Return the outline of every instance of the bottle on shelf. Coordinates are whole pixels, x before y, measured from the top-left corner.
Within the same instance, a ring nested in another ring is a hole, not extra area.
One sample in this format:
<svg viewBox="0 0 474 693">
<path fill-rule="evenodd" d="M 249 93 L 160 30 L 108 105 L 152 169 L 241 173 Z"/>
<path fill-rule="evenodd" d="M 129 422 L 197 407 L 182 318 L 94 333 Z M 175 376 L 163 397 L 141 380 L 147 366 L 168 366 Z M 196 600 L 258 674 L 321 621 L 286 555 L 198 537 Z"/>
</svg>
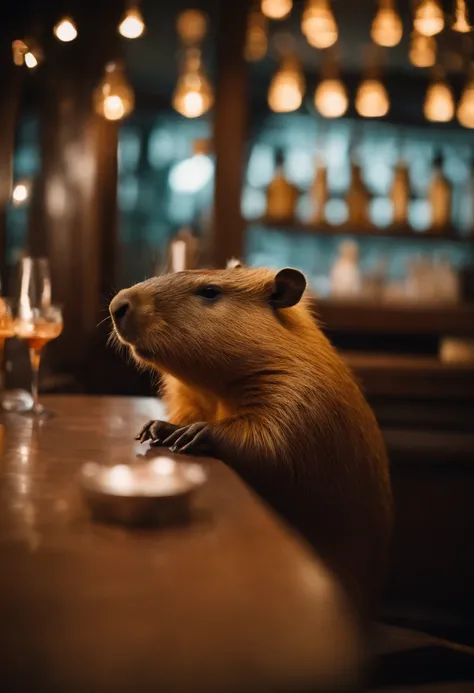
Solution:
<svg viewBox="0 0 474 693">
<path fill-rule="evenodd" d="M 311 207 L 312 211 L 310 221 L 312 225 L 324 224 L 326 220 L 325 213 L 325 208 L 328 198 L 327 171 L 326 165 L 321 155 L 318 155 L 316 166 L 315 176 L 309 192 L 311 200 Z"/>
<path fill-rule="evenodd" d="M 171 240 L 169 245 L 167 271 L 171 273 L 197 268 L 198 260 L 199 241 L 193 233 L 191 229 L 187 227 L 183 227 L 178 232 Z"/>
<path fill-rule="evenodd" d="M 359 265 L 359 249 L 357 244 L 353 241 L 344 241 L 339 245 L 339 249 L 338 255 L 332 267 L 330 275 L 331 291 L 331 296 L 335 298 L 359 298 L 361 291 L 361 273 Z"/>
<path fill-rule="evenodd" d="M 393 181 L 390 196 L 393 207 L 393 225 L 398 226 L 405 226 L 408 222 L 408 211 L 410 199 L 410 186 L 408 166 L 404 160 L 400 159 L 395 168 Z"/>
<path fill-rule="evenodd" d="M 363 180 L 361 168 L 359 164 L 355 161 L 353 156 L 351 156 L 351 176 L 350 185 L 346 195 L 346 201 L 348 209 L 348 221 L 351 226 L 358 228 L 370 227 L 369 206 L 371 196 Z"/>
<path fill-rule="evenodd" d="M 431 227 L 435 232 L 440 233 L 450 224 L 451 218 L 452 194 L 452 186 L 443 174 L 443 157 L 440 152 L 434 159 L 434 173 L 428 191 L 428 199 L 431 210 Z"/>
<path fill-rule="evenodd" d="M 295 219 L 295 212 L 298 199 L 300 194 L 298 188 L 287 179 L 284 174 L 284 153 L 279 149 L 275 156 L 276 168 L 274 176 L 267 189 L 267 196 L 266 217 L 268 221 L 279 222 L 293 222 Z"/>
</svg>

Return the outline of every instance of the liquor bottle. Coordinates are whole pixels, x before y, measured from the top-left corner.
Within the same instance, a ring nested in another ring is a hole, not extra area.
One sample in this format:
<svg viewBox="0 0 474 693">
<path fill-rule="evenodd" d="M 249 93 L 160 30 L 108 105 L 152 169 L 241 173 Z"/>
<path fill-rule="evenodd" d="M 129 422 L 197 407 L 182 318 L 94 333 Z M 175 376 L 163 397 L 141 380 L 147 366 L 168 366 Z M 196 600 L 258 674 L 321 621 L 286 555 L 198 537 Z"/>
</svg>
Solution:
<svg viewBox="0 0 474 693">
<path fill-rule="evenodd" d="M 274 176 L 267 189 L 267 201 L 266 216 L 269 221 L 280 222 L 294 222 L 296 206 L 299 196 L 299 191 L 297 187 L 287 180 L 284 174 L 284 153 L 279 149 L 276 154 L 276 168 Z"/>
<path fill-rule="evenodd" d="M 428 192 L 428 199 L 431 209 L 431 228 L 438 233 L 448 226 L 451 220 L 452 186 L 443 174 L 443 157 L 439 153 L 434 160 L 434 171 Z"/>
<path fill-rule="evenodd" d="M 350 225 L 357 228 L 366 227 L 370 226 L 369 212 L 370 194 L 366 187 L 362 177 L 361 167 L 355 161 L 351 156 L 351 180 L 349 189 L 346 195 L 346 201 L 348 209 L 348 220 Z"/>
<path fill-rule="evenodd" d="M 390 196 L 393 206 L 393 224 L 396 226 L 402 226 L 407 224 L 408 218 L 408 211 L 410 199 L 410 187 L 408 166 L 401 158 L 395 168 L 394 176 Z"/>
<path fill-rule="evenodd" d="M 318 156 L 315 175 L 314 179 L 309 192 L 311 200 L 312 213 L 310 223 L 315 225 L 322 224 L 326 221 L 325 214 L 325 207 L 328 199 L 327 168 L 321 156 Z"/>
</svg>

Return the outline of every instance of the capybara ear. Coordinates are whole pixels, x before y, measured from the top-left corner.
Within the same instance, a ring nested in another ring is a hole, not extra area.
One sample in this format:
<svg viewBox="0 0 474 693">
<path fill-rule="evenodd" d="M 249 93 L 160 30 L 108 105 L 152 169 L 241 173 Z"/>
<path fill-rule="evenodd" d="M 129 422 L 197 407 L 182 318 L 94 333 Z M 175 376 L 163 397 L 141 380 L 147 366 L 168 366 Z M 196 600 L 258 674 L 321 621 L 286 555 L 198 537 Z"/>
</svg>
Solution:
<svg viewBox="0 0 474 693">
<path fill-rule="evenodd" d="M 231 259 L 227 261 L 227 266 L 226 264 L 227 269 L 242 268 L 243 266 L 242 262 L 239 260 L 235 258 L 231 258 Z"/>
<path fill-rule="evenodd" d="M 288 308 L 297 304 L 301 299 L 305 291 L 307 284 L 306 278 L 299 270 L 291 268 L 286 268 L 279 271 L 275 277 L 273 290 L 269 300 L 270 304 L 277 309 Z"/>
</svg>

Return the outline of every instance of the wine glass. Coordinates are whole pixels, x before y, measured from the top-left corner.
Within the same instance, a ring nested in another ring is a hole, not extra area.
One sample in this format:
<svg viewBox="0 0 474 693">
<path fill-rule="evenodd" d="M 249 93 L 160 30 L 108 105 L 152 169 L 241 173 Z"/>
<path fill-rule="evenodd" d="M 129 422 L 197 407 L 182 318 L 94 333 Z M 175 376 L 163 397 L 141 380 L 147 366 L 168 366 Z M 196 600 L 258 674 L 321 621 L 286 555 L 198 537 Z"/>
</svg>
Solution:
<svg viewBox="0 0 474 693">
<path fill-rule="evenodd" d="M 14 323 L 10 303 L 4 298 L 0 297 L 0 405 L 3 409 L 4 391 L 4 347 L 6 339 L 15 336 Z"/>
<path fill-rule="evenodd" d="M 30 257 L 22 258 L 20 273 L 20 289 L 16 320 L 15 321 L 15 336 L 28 344 L 32 369 L 32 384 L 33 406 L 28 412 L 36 416 L 49 414 L 39 402 L 39 389 L 38 385 L 40 365 L 42 350 L 47 343 L 60 336 L 63 328 L 62 308 L 51 303 L 51 282 L 48 262 L 45 258 L 34 259 Z"/>
</svg>

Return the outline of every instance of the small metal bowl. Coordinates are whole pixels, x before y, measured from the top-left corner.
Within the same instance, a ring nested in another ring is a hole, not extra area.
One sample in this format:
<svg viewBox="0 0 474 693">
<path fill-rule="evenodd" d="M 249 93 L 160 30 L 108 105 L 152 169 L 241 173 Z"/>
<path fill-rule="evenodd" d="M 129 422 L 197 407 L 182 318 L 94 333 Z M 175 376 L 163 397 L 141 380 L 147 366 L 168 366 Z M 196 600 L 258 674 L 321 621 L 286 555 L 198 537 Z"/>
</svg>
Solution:
<svg viewBox="0 0 474 693">
<path fill-rule="evenodd" d="M 84 465 L 80 473 L 80 481 L 84 495 L 93 519 L 104 522 L 113 522 L 131 526 L 163 526 L 186 523 L 190 520 L 191 498 L 196 489 L 207 480 L 207 474 L 201 465 L 175 461 L 168 457 L 157 457 L 151 462 L 134 466 L 122 465 L 108 467 L 91 462 Z"/>
</svg>

